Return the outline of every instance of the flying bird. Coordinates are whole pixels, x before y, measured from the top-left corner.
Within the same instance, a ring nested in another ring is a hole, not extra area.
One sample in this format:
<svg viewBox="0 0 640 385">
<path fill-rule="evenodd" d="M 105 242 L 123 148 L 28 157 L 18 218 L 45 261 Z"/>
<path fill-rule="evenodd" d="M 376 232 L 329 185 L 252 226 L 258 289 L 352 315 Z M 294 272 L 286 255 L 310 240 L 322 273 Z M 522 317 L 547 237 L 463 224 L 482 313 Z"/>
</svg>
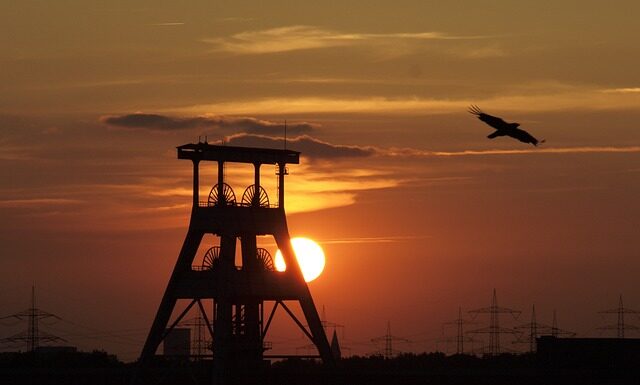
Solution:
<svg viewBox="0 0 640 385">
<path fill-rule="evenodd" d="M 472 114 L 477 116 L 483 122 L 496 129 L 497 130 L 486 137 L 490 139 L 493 139 L 499 136 L 508 136 L 525 143 L 530 143 L 536 146 L 545 142 L 545 140 L 538 141 L 537 139 L 527 132 L 519 128 L 520 124 L 518 123 L 507 123 L 501 118 L 486 114 L 476 105 L 471 105 L 468 111 Z"/>
</svg>

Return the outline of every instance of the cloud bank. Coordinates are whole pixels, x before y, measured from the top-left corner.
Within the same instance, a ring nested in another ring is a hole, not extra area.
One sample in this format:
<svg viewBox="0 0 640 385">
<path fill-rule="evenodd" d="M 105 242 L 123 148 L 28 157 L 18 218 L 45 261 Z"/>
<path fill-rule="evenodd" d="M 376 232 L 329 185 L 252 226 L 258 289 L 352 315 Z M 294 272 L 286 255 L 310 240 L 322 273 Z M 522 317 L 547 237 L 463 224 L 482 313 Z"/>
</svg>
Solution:
<svg viewBox="0 0 640 385">
<path fill-rule="evenodd" d="M 449 40 L 465 40 L 486 38 L 486 36 L 454 36 L 439 32 L 395 33 L 351 33 L 329 30 L 313 26 L 295 25 L 262 30 L 241 32 L 228 37 L 204 39 L 205 42 L 211 44 L 214 50 L 238 54 L 261 54 L 285 52 L 332 47 L 351 46 L 359 44 L 387 44 L 402 41 Z"/>
<path fill-rule="evenodd" d="M 367 146 L 338 145 L 316 139 L 307 135 L 303 135 L 287 140 L 287 149 L 299 151 L 305 156 L 310 158 L 317 159 L 359 158 L 375 155 L 379 151 L 376 148 Z M 276 148 L 282 148 L 284 143 L 282 138 L 276 138 L 262 135 L 246 134 L 238 134 L 227 137 L 225 142 L 230 145 L 253 147 Z"/>
<path fill-rule="evenodd" d="M 112 126 L 124 128 L 156 130 L 157 131 L 170 131 L 196 129 L 218 129 L 230 132 L 241 132 L 253 134 L 274 135 L 280 135 L 284 133 L 284 122 L 277 122 L 249 117 L 206 116 L 186 117 L 177 117 L 155 114 L 136 113 L 116 116 L 108 116 L 101 118 L 102 122 Z M 294 135 L 306 134 L 318 126 L 305 122 L 299 122 L 297 123 L 287 123 L 287 132 Z"/>
</svg>

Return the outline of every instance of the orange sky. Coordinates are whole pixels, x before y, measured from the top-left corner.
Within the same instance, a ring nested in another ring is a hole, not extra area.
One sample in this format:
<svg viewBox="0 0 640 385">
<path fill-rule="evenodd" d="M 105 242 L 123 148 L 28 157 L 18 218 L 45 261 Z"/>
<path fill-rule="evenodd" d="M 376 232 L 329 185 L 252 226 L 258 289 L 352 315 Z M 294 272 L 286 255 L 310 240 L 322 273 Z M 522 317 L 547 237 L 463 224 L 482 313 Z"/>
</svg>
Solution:
<svg viewBox="0 0 640 385">
<path fill-rule="evenodd" d="M 615 306 L 620 293 L 631 308 L 640 306 L 637 284 L 640 217 L 640 135 L 637 128 L 640 99 L 638 2 L 620 0 L 614 8 L 598 1 L 540 3 L 471 1 L 321 2 L 315 5 L 286 2 L 193 2 L 188 6 L 156 1 L 114 1 L 98 6 L 73 0 L 0 3 L 0 181 L 0 316 L 27 308 L 30 285 L 37 284 L 41 307 L 95 331 L 67 338 L 84 349 L 104 348 L 130 360 L 138 354 L 183 239 L 190 209 L 190 164 L 175 159 L 175 147 L 207 134 L 210 143 L 225 138 L 232 144 L 281 146 L 281 122 L 288 120 L 290 147 L 304 152 L 301 164 L 289 168 L 287 204 L 292 235 L 308 236 L 322 243 L 328 258 L 325 273 L 310 285 L 318 306 L 325 305 L 329 320 L 345 325 L 345 343 L 355 355 L 377 350 L 368 340 L 384 333 L 388 319 L 395 334 L 415 341 L 399 349 L 414 351 L 435 350 L 443 322 L 456 318 L 458 305 L 465 310 L 489 305 L 491 290 L 496 287 L 501 304 L 523 310 L 526 319 L 534 302 L 540 321 L 550 323 L 553 309 L 557 309 L 561 327 L 586 335 L 599 335 L 595 327 L 614 322 L 595 312 Z M 538 149 L 507 138 L 485 139 L 492 130 L 466 112 L 469 103 L 515 122 L 546 143 Z M 228 170 L 237 195 L 251 182 L 250 168 Z M 271 197 L 276 198 L 274 171 L 266 166 L 262 171 Z M 124 337 L 96 337 L 96 330 L 129 333 Z M 0 328 L 0 338 L 20 329 L 20 325 Z M 305 344 L 278 336 L 273 343 Z M 202 176 L 213 182 L 213 169 Z"/>
</svg>

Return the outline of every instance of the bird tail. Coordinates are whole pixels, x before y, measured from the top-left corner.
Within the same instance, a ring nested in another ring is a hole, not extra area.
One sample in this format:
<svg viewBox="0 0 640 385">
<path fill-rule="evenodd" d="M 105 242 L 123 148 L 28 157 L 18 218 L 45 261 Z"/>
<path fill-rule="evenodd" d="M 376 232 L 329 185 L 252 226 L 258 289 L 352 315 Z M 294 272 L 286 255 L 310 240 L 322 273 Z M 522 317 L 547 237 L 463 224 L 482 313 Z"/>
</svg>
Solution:
<svg viewBox="0 0 640 385">
<path fill-rule="evenodd" d="M 544 144 L 546 141 L 546 139 L 543 139 L 539 141 L 538 142 L 536 145 L 536 146 Z"/>
</svg>

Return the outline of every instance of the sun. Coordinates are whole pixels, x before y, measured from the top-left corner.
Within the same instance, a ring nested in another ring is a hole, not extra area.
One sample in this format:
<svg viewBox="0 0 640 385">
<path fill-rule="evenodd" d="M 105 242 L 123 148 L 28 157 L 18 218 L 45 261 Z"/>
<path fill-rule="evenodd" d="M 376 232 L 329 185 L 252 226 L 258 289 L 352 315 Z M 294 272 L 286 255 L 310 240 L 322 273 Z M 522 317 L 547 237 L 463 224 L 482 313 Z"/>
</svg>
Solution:
<svg viewBox="0 0 640 385">
<path fill-rule="evenodd" d="M 291 238 L 291 243 L 302 272 L 304 278 L 307 283 L 317 278 L 323 271 L 325 264 L 325 256 L 321 247 L 314 241 L 310 239 L 302 237 Z M 277 271 L 286 271 L 286 265 L 280 250 L 277 250 L 275 257 L 275 267 Z"/>
</svg>

